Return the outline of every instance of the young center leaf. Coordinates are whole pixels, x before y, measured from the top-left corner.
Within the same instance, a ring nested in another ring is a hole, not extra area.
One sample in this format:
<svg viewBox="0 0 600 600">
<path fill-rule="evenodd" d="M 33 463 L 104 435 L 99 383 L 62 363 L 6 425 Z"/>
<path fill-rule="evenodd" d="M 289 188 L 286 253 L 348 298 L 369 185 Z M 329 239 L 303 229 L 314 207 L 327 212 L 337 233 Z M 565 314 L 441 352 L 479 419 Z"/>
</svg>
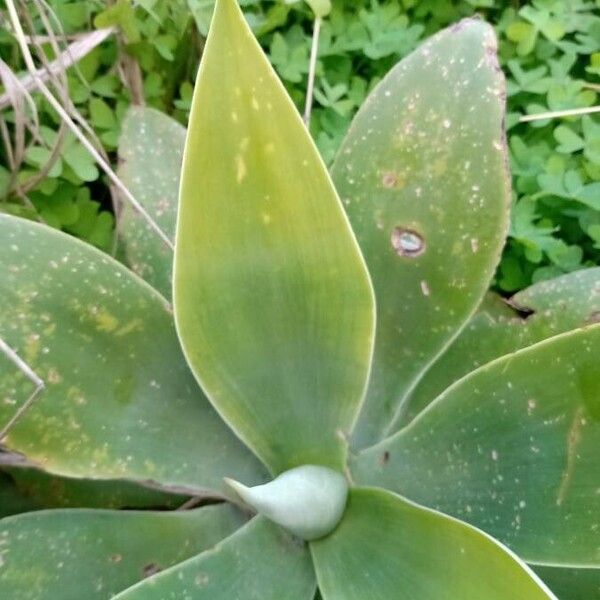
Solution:
<svg viewBox="0 0 600 600">
<path fill-rule="evenodd" d="M 496 45 L 493 29 L 481 20 L 465 20 L 435 35 L 393 68 L 368 98 L 354 120 L 332 168 L 332 176 L 365 257 L 373 282 L 377 303 L 377 330 L 372 372 L 366 399 L 353 440 L 356 447 L 364 447 L 381 439 L 410 387 L 473 313 L 487 289 L 503 246 L 507 228 L 510 190 L 504 134 L 504 79 L 495 55 Z"/>
<path fill-rule="evenodd" d="M 276 473 L 304 463 L 343 468 L 346 445 L 344 438 L 356 417 L 368 374 L 373 343 L 374 302 L 368 273 L 329 176 L 297 112 L 248 27 L 235 0 L 218 1 L 196 86 L 184 157 L 176 240 L 174 298 L 177 329 L 188 361 L 214 406 L 251 449 Z"/>
</svg>

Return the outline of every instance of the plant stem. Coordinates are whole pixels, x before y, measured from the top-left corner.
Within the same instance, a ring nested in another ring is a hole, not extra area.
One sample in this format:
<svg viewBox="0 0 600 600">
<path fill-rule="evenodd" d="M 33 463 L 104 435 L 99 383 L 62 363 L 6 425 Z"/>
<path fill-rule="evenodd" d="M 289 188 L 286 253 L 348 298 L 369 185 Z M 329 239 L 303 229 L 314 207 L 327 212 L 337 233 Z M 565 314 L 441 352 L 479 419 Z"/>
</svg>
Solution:
<svg viewBox="0 0 600 600">
<path fill-rule="evenodd" d="M 316 15 L 314 23 L 312 42 L 307 87 L 306 101 L 304 115 L 303 119 L 307 127 L 309 127 L 312 108 L 314 88 L 314 83 L 317 59 L 320 31 L 322 19 Z"/>
<path fill-rule="evenodd" d="M 572 116 L 590 114 L 600 112 L 600 105 L 590 107 L 571 109 L 541 113 L 526 115 L 522 116 L 519 120 L 521 122 L 526 122 Z"/>
<path fill-rule="evenodd" d="M 90 154 L 115 186 L 120 190 L 135 209 L 146 221 L 168 247 L 173 251 L 174 247 L 170 239 L 162 230 L 149 214 L 117 176 L 107 162 L 85 136 L 39 76 L 28 47 L 24 35 L 13 0 L 6 0 L 8 10 L 15 34 L 28 70 L 36 85 L 52 107 Z"/>
</svg>

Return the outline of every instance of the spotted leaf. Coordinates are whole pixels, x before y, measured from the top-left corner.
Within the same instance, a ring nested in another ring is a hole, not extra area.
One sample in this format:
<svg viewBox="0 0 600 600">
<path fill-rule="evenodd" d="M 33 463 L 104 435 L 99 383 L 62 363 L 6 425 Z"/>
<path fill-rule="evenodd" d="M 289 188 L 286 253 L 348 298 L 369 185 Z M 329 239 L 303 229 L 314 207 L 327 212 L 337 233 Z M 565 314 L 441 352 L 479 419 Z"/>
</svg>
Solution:
<svg viewBox="0 0 600 600">
<path fill-rule="evenodd" d="M 351 467 L 355 480 L 363 485 L 377 485 L 401 493 L 411 499 L 474 524 L 511 548 L 526 560 L 534 563 L 587 567 L 600 567 L 600 452 L 600 378 L 598 374 L 598 357 L 600 353 L 600 323 L 559 335 L 493 361 L 456 382 L 405 428 L 390 438 L 360 454 Z"/>
<path fill-rule="evenodd" d="M 425 374 L 409 397 L 398 428 L 411 420 L 451 384 L 475 369 L 494 359 L 552 336 L 600 320 L 600 268 L 590 268 L 567 274 L 548 281 L 538 283 L 514 295 L 509 302 L 495 295 L 488 296 L 476 313 L 453 343 Z"/>
<path fill-rule="evenodd" d="M 332 177 L 345 206 L 372 277 L 377 303 L 377 325 L 375 355 L 366 401 L 354 437 L 354 445 L 361 448 L 380 439 L 387 430 L 403 399 L 423 371 L 453 338 L 475 310 L 488 287 L 503 246 L 507 228 L 510 191 L 504 135 L 504 80 L 496 59 L 496 42 L 492 28 L 480 20 L 465 20 L 435 35 L 390 71 L 365 102 L 353 122 L 332 169 Z"/>
<path fill-rule="evenodd" d="M 262 469 L 216 414 L 199 389 L 181 353 L 169 304 L 152 288 L 110 257 L 71 237 L 44 226 L 7 215 L 0 215 L 0 241 L 6 250 L 0 265 L 0 335 L 46 383 L 46 389 L 2 442 L 9 449 L 25 455 L 33 464 L 60 475 L 104 479 L 124 478 L 146 480 L 197 491 L 220 490 L 223 476 L 239 470 L 238 479 L 262 481 Z M 31 382 L 5 358 L 0 361 L 0 425 L 6 423 L 31 392 Z"/>
</svg>

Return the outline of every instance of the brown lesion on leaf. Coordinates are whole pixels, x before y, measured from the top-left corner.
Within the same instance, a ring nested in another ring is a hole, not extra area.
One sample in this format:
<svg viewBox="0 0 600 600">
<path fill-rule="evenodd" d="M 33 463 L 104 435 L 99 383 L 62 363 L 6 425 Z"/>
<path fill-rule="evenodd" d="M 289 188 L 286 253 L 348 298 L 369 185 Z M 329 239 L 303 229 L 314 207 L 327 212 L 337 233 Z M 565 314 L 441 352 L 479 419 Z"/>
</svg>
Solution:
<svg viewBox="0 0 600 600">
<path fill-rule="evenodd" d="M 388 189 L 400 189 L 404 187 L 406 180 L 405 175 L 401 173 L 397 173 L 390 171 L 386 171 L 381 174 L 381 182 L 384 187 Z"/>
<path fill-rule="evenodd" d="M 563 504 L 572 482 L 574 472 L 577 458 L 577 453 L 578 447 L 581 441 L 582 434 L 582 430 L 585 424 L 585 408 L 581 406 L 576 410 L 567 434 L 567 447 L 566 466 L 563 472 L 557 495 L 556 503 L 559 507 Z"/>
<path fill-rule="evenodd" d="M 157 564 L 153 562 L 151 562 L 147 564 L 142 568 L 142 574 L 144 578 L 147 578 L 152 576 L 162 571 L 162 567 L 161 567 Z"/>
<path fill-rule="evenodd" d="M 380 455 L 379 462 L 380 466 L 385 466 L 389 463 L 390 457 L 390 452 L 386 450 Z"/>
<path fill-rule="evenodd" d="M 590 324 L 600 323 L 600 310 L 596 310 L 598 311 L 594 311 L 588 316 L 587 323 Z"/>
<path fill-rule="evenodd" d="M 515 311 L 516 315 L 520 320 L 521 322 L 525 322 L 534 315 L 536 314 L 536 310 L 530 307 L 519 304 L 513 297 L 505 300 L 505 302 Z"/>
</svg>

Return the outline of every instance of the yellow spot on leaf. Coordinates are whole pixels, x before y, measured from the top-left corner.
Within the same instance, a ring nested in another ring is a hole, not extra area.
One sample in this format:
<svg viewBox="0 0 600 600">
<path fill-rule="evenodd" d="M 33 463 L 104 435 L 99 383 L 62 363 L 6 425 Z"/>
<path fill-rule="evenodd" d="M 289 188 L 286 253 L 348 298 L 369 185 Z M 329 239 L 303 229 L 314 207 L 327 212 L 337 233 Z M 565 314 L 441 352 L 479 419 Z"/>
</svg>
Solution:
<svg viewBox="0 0 600 600">
<path fill-rule="evenodd" d="M 99 331 L 108 332 L 112 332 L 118 327 L 119 323 L 118 319 L 109 313 L 105 309 L 101 309 L 94 315 L 96 322 L 96 329 Z"/>
<path fill-rule="evenodd" d="M 44 335 L 47 336 L 52 335 L 56 329 L 56 324 L 54 323 L 50 323 L 43 331 Z"/>
<path fill-rule="evenodd" d="M 445 173 L 447 169 L 447 163 L 445 159 L 437 159 L 433 164 L 433 171 L 435 175 L 441 175 Z"/>
<path fill-rule="evenodd" d="M 40 344 L 41 346 L 39 335 L 35 334 L 30 334 L 26 339 L 24 350 L 25 358 L 27 362 L 31 363 L 35 362 L 40 350 Z"/>
<path fill-rule="evenodd" d="M 238 154 L 235 159 L 236 167 L 236 178 L 238 185 L 243 181 L 247 174 L 247 169 L 245 161 L 242 155 Z"/>
<path fill-rule="evenodd" d="M 47 373 L 46 378 L 47 382 L 51 384 L 57 384 L 61 382 L 62 378 L 56 369 L 52 368 L 50 368 Z"/>
<path fill-rule="evenodd" d="M 119 337 L 126 335 L 132 332 L 143 330 L 143 321 L 139 318 L 135 318 L 128 322 L 115 332 L 115 335 Z"/>
</svg>

